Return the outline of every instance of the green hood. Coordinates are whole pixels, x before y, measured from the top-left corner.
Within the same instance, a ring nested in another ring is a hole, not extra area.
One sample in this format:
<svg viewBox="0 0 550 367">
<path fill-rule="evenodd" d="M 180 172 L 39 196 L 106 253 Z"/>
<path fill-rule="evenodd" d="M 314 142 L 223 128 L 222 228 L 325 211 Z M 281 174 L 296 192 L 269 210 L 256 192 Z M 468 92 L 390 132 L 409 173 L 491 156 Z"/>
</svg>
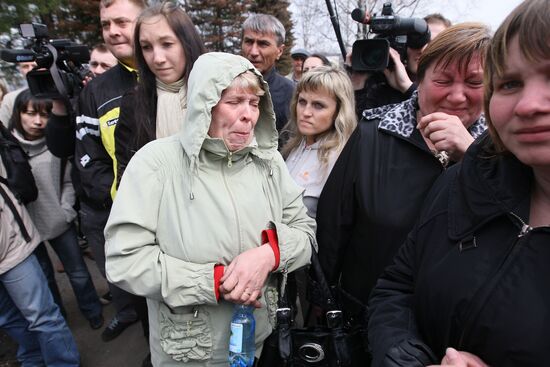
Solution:
<svg viewBox="0 0 550 367">
<path fill-rule="evenodd" d="M 275 125 L 275 116 L 268 86 L 262 76 L 248 60 L 240 56 L 217 52 L 203 54 L 197 59 L 189 76 L 187 98 L 188 108 L 183 128 L 180 134 L 180 141 L 186 153 L 190 158 L 192 162 L 197 162 L 199 153 L 207 136 L 212 116 L 211 110 L 220 100 L 222 92 L 231 84 L 235 77 L 248 70 L 258 75 L 265 93 L 261 98 L 259 107 L 260 111 L 259 118 L 254 130 L 254 134 L 257 145 L 251 146 L 251 153 L 262 159 L 270 160 L 277 151 L 278 134 Z"/>
</svg>

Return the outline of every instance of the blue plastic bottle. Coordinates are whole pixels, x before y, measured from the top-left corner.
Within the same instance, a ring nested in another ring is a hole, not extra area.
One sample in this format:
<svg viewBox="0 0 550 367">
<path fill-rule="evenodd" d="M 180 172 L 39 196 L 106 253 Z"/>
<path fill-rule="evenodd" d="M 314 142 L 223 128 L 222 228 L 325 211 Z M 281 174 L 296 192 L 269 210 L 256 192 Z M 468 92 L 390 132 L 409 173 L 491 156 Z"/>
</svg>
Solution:
<svg viewBox="0 0 550 367">
<path fill-rule="evenodd" d="M 252 367 L 254 363 L 255 347 L 255 320 L 253 315 L 254 307 L 242 305 L 235 305 L 234 312 L 231 322 L 231 334 L 229 346 L 229 361 L 230 367 Z"/>
</svg>

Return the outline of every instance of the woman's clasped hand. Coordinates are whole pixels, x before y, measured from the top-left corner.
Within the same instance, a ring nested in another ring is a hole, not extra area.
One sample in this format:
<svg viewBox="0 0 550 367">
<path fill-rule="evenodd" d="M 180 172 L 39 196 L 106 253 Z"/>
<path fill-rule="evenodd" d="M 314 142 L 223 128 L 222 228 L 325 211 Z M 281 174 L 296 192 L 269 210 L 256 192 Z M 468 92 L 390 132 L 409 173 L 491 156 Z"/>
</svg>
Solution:
<svg viewBox="0 0 550 367">
<path fill-rule="evenodd" d="M 257 308 L 261 307 L 260 299 L 262 290 L 268 275 L 275 265 L 275 258 L 272 250 L 270 246 L 264 245 L 246 251 L 236 257 L 225 270 L 224 274 L 220 281 L 220 293 L 226 301 L 241 304 L 252 305 Z"/>
</svg>

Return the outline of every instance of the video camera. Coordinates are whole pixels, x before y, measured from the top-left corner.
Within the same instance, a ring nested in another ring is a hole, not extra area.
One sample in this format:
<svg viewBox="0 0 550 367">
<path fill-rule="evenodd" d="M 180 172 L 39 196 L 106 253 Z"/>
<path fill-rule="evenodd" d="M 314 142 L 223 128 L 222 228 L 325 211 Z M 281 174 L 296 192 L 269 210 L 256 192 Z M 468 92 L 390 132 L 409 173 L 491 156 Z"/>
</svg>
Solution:
<svg viewBox="0 0 550 367">
<path fill-rule="evenodd" d="M 38 65 L 26 75 L 30 91 L 34 97 L 48 99 L 71 98 L 79 93 L 82 87 L 82 81 L 90 72 L 86 65 L 91 57 L 88 48 L 66 39 L 49 40 L 47 28 L 44 24 L 33 23 L 20 25 L 21 35 L 25 38 L 33 39 L 35 43 L 28 49 L 18 50 L 6 49 L 0 50 L 0 56 L 2 60 L 15 63 L 35 61 Z"/>
<path fill-rule="evenodd" d="M 381 71 L 392 65 L 392 61 L 389 54 L 389 48 L 392 47 L 399 53 L 402 61 L 406 60 L 406 48 L 420 49 L 430 41 L 430 32 L 427 24 L 423 19 L 417 18 L 402 18 L 394 15 L 391 2 L 383 5 L 382 15 L 378 16 L 376 14 L 372 17 L 366 12 L 360 9 L 354 9 L 351 15 L 353 20 L 365 24 L 369 24 L 369 32 L 376 33 L 376 37 L 372 39 L 358 40 L 353 44 L 352 55 L 352 69 L 356 71 Z"/>
</svg>

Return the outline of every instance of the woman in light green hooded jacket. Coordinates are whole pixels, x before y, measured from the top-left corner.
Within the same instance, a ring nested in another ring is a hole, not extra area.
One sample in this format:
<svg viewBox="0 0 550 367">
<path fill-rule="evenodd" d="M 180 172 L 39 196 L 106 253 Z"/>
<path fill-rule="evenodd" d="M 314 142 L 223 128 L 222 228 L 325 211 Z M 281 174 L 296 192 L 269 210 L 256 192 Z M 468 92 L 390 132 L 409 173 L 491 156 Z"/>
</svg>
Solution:
<svg viewBox="0 0 550 367">
<path fill-rule="evenodd" d="M 256 357 L 260 354 L 263 342 L 271 332 L 277 298 L 273 273 L 293 271 L 309 263 L 315 230 L 315 222 L 307 216 L 302 199 L 302 190 L 294 183 L 277 148 L 278 140 L 272 103 L 267 84 L 251 63 L 243 57 L 221 53 L 209 53 L 201 56 L 195 63 L 188 82 L 188 109 L 182 132 L 178 135 L 149 143 L 134 155 L 126 169 L 106 227 L 106 269 L 109 280 L 126 291 L 148 298 L 152 362 L 156 366 L 227 366 L 231 319 L 234 303 L 255 305 L 256 333 Z"/>
</svg>

